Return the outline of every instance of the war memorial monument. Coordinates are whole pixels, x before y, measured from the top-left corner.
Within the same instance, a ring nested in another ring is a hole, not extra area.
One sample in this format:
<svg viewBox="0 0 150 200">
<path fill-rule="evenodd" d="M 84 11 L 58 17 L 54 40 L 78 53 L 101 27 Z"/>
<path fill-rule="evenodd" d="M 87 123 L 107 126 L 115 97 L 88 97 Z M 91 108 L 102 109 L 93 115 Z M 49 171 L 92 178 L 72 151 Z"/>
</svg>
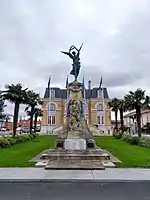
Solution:
<svg viewBox="0 0 150 200">
<path fill-rule="evenodd" d="M 58 133 L 55 148 L 49 149 L 46 150 L 36 157 L 30 160 L 36 162 L 36 167 L 45 167 L 45 169 L 105 169 L 105 167 L 115 167 L 114 163 L 118 161 L 114 156 L 102 149 L 96 146 L 93 136 L 93 134 L 88 127 L 88 125 L 84 116 L 83 102 L 82 83 L 78 82 L 77 78 L 79 74 L 81 66 L 80 59 L 80 52 L 82 48 L 82 44 L 79 49 L 72 45 L 68 52 L 60 51 L 64 54 L 68 56 L 73 60 L 72 69 L 70 74 L 74 76 L 74 82 L 69 83 L 68 87 L 69 97 L 69 101 L 67 109 L 67 115 L 66 120 L 62 128 Z"/>
</svg>

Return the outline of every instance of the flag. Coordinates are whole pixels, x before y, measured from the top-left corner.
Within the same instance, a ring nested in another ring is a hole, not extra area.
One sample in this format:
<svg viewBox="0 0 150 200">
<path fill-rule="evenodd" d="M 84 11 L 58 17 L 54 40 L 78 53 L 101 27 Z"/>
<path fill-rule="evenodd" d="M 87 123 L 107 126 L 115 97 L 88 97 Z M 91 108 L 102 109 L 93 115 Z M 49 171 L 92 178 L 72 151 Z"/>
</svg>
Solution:
<svg viewBox="0 0 150 200">
<path fill-rule="evenodd" d="M 101 76 L 99 88 L 100 89 L 102 90 L 102 76 Z"/>
<path fill-rule="evenodd" d="M 68 88 L 68 77 L 67 75 L 66 84 L 66 88 Z"/>
<path fill-rule="evenodd" d="M 49 76 L 48 84 L 48 88 L 50 88 L 51 76 Z"/>
<path fill-rule="evenodd" d="M 85 99 L 85 86 L 84 82 L 84 78 L 83 76 L 82 86 L 82 90 L 84 99 Z"/>
</svg>

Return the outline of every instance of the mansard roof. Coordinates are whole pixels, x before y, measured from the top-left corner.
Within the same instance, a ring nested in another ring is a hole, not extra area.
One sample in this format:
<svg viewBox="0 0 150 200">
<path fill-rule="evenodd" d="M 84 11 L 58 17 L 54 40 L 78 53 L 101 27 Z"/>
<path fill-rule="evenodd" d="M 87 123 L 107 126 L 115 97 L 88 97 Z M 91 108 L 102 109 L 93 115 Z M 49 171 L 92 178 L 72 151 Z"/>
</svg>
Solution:
<svg viewBox="0 0 150 200">
<path fill-rule="evenodd" d="M 56 100 L 57 98 L 62 99 L 67 99 L 67 89 L 62 89 L 55 87 L 53 87 L 50 89 L 56 91 L 55 92 L 54 91 L 55 95 Z M 88 89 L 85 90 L 86 98 L 87 99 L 91 99 L 89 98 L 96 99 L 97 97 L 97 91 L 100 89 L 98 88 L 94 88 L 90 90 Z M 104 99 L 108 99 L 109 97 L 108 93 L 107 88 L 103 88 L 103 93 Z M 49 98 L 50 94 L 50 90 L 49 88 L 46 88 L 44 96 L 44 98 Z"/>
</svg>

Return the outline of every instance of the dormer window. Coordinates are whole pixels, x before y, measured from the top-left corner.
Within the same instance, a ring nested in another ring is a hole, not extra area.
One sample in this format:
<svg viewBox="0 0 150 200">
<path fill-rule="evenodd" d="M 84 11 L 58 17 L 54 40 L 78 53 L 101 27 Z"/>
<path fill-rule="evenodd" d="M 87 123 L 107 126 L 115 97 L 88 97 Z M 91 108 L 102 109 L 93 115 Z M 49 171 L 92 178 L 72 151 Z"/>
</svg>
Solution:
<svg viewBox="0 0 150 200">
<path fill-rule="evenodd" d="M 102 90 L 98 89 L 100 90 L 97 90 L 97 98 L 102 98 Z"/>
<path fill-rule="evenodd" d="M 51 98 L 55 98 L 55 92 L 52 88 L 51 93 Z"/>
</svg>

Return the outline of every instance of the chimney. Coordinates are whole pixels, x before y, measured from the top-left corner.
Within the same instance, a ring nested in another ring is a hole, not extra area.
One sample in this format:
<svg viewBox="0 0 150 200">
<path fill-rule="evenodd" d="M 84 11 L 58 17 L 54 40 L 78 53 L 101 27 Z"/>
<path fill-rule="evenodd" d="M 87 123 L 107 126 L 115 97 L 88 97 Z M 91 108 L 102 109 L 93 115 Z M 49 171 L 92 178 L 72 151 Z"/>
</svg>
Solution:
<svg viewBox="0 0 150 200">
<path fill-rule="evenodd" d="M 91 80 L 89 80 L 88 83 L 88 90 L 91 90 Z"/>
</svg>

